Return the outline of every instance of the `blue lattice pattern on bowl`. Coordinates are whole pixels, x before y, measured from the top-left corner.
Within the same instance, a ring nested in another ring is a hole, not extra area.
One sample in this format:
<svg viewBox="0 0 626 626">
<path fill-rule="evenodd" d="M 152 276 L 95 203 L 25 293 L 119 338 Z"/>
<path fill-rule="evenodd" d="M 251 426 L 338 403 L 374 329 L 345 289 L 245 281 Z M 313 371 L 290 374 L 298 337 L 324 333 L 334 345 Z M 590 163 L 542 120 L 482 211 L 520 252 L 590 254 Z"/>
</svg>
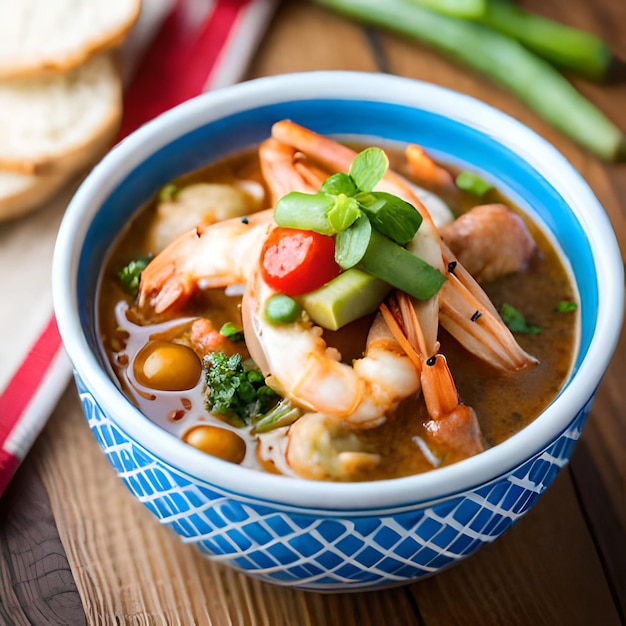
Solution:
<svg viewBox="0 0 626 626">
<path fill-rule="evenodd" d="M 436 501 L 384 510 L 352 511 L 307 511 L 232 493 L 183 473 L 154 455 L 131 438 L 104 413 L 81 379 L 75 376 L 89 426 L 108 459 L 128 488 L 163 524 L 169 526 L 187 543 L 193 543 L 207 556 L 265 581 L 316 591 L 346 589 L 405 583 L 428 576 L 473 553 L 483 545 L 492 542 L 529 510 L 568 460 L 591 406 L 591 399 L 565 432 L 521 466 L 489 483 Z"/>
</svg>

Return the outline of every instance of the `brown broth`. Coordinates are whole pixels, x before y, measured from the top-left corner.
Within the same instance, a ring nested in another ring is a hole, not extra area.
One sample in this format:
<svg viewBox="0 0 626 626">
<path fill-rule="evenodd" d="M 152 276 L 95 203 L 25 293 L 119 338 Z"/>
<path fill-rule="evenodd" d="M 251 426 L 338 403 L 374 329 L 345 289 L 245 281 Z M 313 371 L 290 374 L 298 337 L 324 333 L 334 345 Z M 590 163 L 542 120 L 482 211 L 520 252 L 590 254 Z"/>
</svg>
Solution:
<svg viewBox="0 0 626 626">
<path fill-rule="evenodd" d="M 495 188 L 479 203 L 502 202 L 524 219 L 538 246 L 526 270 L 483 286 L 497 309 L 506 302 L 524 313 L 528 321 L 542 329 L 539 335 L 519 334 L 515 336 L 525 350 L 539 359 L 539 365 L 514 374 L 500 374 L 470 354 L 440 328 L 441 353 L 445 353 L 462 401 L 475 409 L 487 447 L 499 444 L 533 421 L 553 399 L 570 371 L 578 335 L 578 313 L 562 314 L 554 311 L 558 303 L 565 300 L 576 301 L 576 294 L 558 252 L 544 232 Z M 236 427 L 206 410 L 203 379 L 192 389 L 181 392 L 162 392 L 141 388 L 132 375 L 133 355 L 156 333 L 184 342 L 192 318 L 203 316 L 211 318 L 217 330 L 226 321 L 241 322 L 240 296 L 227 296 L 220 290 L 208 290 L 193 301 L 184 313 L 185 321 L 164 315 L 147 325 L 133 309 L 133 299 L 121 289 L 115 274 L 131 259 L 151 252 L 146 235 L 155 212 L 156 200 L 141 211 L 113 248 L 103 274 L 98 306 L 103 350 L 124 393 L 152 420 L 180 439 L 197 424 L 211 424 L 237 431 L 247 443 L 247 451 L 241 465 L 275 471 L 271 463 L 259 463 L 256 452 L 256 439 L 249 429 Z M 366 471 L 352 480 L 381 479 L 423 472 L 459 460 L 426 448 L 427 434 L 423 424 L 427 418 L 423 401 L 419 397 L 405 400 L 381 427 L 357 433 L 363 445 L 381 455 L 381 462 L 374 473 Z M 249 152 L 192 173 L 176 183 L 181 185 L 198 181 L 219 181 L 247 177 L 261 182 L 256 153 Z M 365 318 L 335 333 L 325 331 L 326 342 L 339 348 L 346 363 L 362 355 L 370 320 Z M 457 194 L 454 199 L 456 210 L 463 212 L 479 202 L 467 194 Z M 392 166 L 406 176 L 400 151 L 388 150 Z"/>
</svg>

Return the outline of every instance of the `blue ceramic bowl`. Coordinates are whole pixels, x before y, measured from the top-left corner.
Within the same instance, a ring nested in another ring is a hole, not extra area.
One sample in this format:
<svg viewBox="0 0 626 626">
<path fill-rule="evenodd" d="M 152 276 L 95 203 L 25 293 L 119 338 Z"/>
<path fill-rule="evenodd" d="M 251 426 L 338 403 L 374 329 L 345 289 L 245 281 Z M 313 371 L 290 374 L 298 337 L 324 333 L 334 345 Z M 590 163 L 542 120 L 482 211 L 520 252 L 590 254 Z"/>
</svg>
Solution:
<svg viewBox="0 0 626 626">
<path fill-rule="evenodd" d="M 77 192 L 62 223 L 54 258 L 53 285 L 55 308 L 61 334 L 75 370 L 76 381 L 88 423 L 102 449 L 128 488 L 157 518 L 212 559 L 269 582 L 312 590 L 360 590 L 404 583 L 432 575 L 496 539 L 531 508 L 569 458 L 583 426 L 596 389 L 616 345 L 623 315 L 623 279 L 620 252 L 606 214 L 581 177 L 556 150 L 520 123 L 472 98 L 429 84 L 386 75 L 336 72 L 319 72 L 260 79 L 206 94 L 159 117 L 122 142 L 99 164 Z M 215 159 L 254 145 L 268 135 L 273 122 L 287 117 L 317 131 L 417 142 L 445 161 L 478 169 L 544 226 L 563 249 L 581 298 L 580 343 L 573 371 L 559 395 L 537 420 L 507 441 L 475 457 L 425 474 L 371 483 L 345 484 L 323 483 L 267 474 L 226 463 L 188 446 L 147 419 L 124 396 L 110 376 L 100 351 L 94 304 L 101 268 L 110 246 L 135 211 L 167 181 Z"/>
</svg>

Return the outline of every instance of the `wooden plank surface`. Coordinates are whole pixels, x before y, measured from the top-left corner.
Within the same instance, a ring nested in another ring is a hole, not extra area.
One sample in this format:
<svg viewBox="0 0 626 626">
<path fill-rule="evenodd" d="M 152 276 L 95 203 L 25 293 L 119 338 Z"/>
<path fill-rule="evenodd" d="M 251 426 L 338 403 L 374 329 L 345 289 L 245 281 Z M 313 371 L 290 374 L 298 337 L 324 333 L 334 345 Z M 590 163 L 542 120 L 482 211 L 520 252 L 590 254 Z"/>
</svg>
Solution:
<svg viewBox="0 0 626 626">
<path fill-rule="evenodd" d="M 571 462 L 528 515 L 499 540 L 452 569 L 417 584 L 371 593 L 321 595 L 285 589 L 261 583 L 206 560 L 162 526 L 125 489 L 99 450 L 83 418 L 74 386 L 70 385 L 40 439 L 0 504 L 0 624 L 189 624 L 281 626 L 331 624 L 353 625 L 546 624 L 621 624 L 625 619 L 626 515 L 624 487 L 626 479 L 626 413 L 623 409 L 626 365 L 626 335 L 623 330 L 619 348 L 602 383 L 586 427 Z M 361 27 L 307 1 L 284 0 L 249 71 L 249 77 L 318 69 L 379 70 L 435 82 L 474 95 L 513 115 L 554 143 L 582 174 L 605 207 L 616 230 L 622 250 L 626 252 L 626 167 L 603 164 L 586 154 L 500 88 L 408 40 Z M 525 0 L 522 5 L 601 35 L 626 59 L 626 4 L 621 0 Z M 626 125 L 626 84 L 609 87 L 580 86 L 625 129 Z"/>
</svg>

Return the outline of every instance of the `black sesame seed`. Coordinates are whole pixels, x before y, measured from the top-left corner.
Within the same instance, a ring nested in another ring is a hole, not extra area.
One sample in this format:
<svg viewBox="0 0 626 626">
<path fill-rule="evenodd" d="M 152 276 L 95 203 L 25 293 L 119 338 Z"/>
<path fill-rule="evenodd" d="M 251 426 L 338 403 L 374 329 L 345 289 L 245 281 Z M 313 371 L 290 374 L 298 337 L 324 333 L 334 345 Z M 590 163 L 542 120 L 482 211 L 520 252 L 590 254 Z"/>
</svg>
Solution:
<svg viewBox="0 0 626 626">
<path fill-rule="evenodd" d="M 476 322 L 481 315 L 480 311 L 476 310 L 474 313 L 471 317 L 471 321 L 474 322 Z"/>
<path fill-rule="evenodd" d="M 247 224 L 249 223 L 249 219 L 247 217 L 243 217 L 242 219 L 241 217 L 241 221 L 243 224 Z"/>
<path fill-rule="evenodd" d="M 454 273 L 454 271 L 457 265 L 457 261 L 452 261 L 448 264 L 447 268 L 449 273 Z"/>
<path fill-rule="evenodd" d="M 426 364 L 429 366 L 434 366 L 436 363 L 437 358 L 436 355 L 434 355 L 427 359 Z"/>
</svg>

